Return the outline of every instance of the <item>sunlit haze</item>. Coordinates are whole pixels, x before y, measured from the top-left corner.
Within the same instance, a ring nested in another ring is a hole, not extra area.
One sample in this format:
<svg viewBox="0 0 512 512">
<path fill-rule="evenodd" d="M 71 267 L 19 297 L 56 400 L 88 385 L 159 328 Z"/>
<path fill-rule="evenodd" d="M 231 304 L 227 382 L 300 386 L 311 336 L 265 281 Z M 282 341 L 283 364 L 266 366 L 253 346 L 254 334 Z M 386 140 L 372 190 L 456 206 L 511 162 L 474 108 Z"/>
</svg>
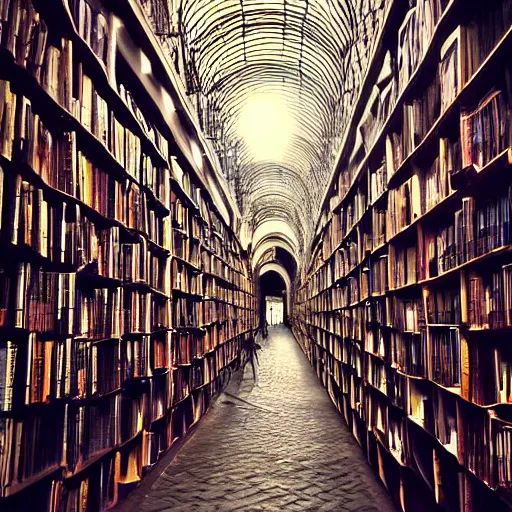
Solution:
<svg viewBox="0 0 512 512">
<path fill-rule="evenodd" d="M 292 138 L 295 126 L 294 119 L 288 107 L 286 100 L 280 93 L 259 93 L 249 97 L 241 112 L 237 127 L 237 132 L 244 140 L 251 154 L 255 161 L 281 161 Z"/>
</svg>

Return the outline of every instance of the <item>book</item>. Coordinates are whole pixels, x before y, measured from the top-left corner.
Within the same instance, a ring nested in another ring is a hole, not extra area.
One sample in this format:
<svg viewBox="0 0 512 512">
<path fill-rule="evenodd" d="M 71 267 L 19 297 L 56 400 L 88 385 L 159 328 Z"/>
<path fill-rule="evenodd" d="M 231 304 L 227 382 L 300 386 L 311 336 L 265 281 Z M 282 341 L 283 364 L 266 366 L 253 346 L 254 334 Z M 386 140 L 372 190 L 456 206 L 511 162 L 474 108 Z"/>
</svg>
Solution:
<svg viewBox="0 0 512 512">
<path fill-rule="evenodd" d="M 0 379 L 0 410 L 5 411 L 10 411 L 13 407 L 13 387 L 15 374 L 17 353 L 18 352 L 17 345 L 11 341 L 0 341 L 0 368 L 2 377 Z"/>
<path fill-rule="evenodd" d="M 16 115 L 17 95 L 12 92 L 10 81 L 0 80 L 0 154 L 5 158 L 9 160 L 12 158 L 13 152 L 13 145 L 15 137 L 15 125 Z"/>
<path fill-rule="evenodd" d="M 475 110 L 462 113 L 461 118 L 461 130 L 462 164 L 464 168 L 472 166 L 478 171 L 511 145 L 511 133 L 507 123 L 502 122 L 508 114 L 509 106 L 502 91 L 496 90 L 490 92 L 480 103 Z"/>
</svg>

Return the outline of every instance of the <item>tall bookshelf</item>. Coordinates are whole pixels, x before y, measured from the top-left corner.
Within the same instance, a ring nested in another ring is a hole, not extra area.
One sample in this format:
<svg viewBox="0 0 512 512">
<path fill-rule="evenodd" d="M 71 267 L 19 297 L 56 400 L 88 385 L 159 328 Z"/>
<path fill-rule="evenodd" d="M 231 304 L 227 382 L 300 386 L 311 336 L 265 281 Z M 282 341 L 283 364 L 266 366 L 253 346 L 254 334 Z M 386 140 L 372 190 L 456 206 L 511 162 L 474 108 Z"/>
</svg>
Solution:
<svg viewBox="0 0 512 512">
<path fill-rule="evenodd" d="M 116 42 L 117 29 L 141 22 L 122 17 L 136 15 L 130 10 L 110 10 L 115 2 L 88 0 L 0 0 L 0 391 L 0 506 L 1 510 L 93 511 L 110 509 L 139 482 L 157 461 L 200 420 L 237 358 L 241 345 L 255 324 L 255 297 L 246 255 L 188 155 L 183 151 L 166 119 L 167 112 L 147 85 L 147 76 L 136 71 Z M 165 69 L 164 63 L 148 60 L 157 69 Z M 136 44 L 145 35 L 139 32 L 132 37 Z M 176 96 L 168 89 L 167 99 Z"/>
<path fill-rule="evenodd" d="M 512 506 L 512 456 L 510 440 L 512 429 L 512 397 L 510 335 L 512 331 L 511 247 L 512 87 L 510 66 L 506 63 L 512 47 L 512 5 L 511 1 L 467 2 L 459 0 L 419 0 L 413 3 L 393 1 L 368 77 L 373 83 L 362 93 L 325 200 L 311 252 L 311 264 L 295 295 L 294 332 L 334 403 L 392 496 L 404 511 L 445 509 L 452 511 L 509 510 Z"/>
</svg>

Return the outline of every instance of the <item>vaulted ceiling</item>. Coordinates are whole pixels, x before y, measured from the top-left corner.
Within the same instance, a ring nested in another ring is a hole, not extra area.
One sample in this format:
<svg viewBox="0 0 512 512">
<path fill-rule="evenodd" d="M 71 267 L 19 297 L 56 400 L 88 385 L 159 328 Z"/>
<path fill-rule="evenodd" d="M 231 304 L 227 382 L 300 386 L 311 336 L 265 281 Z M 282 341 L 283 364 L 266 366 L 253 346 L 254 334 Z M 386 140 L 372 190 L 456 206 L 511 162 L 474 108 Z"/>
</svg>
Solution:
<svg viewBox="0 0 512 512">
<path fill-rule="evenodd" d="M 229 176 L 243 216 L 251 222 L 253 231 L 262 226 L 281 226 L 279 235 L 295 240 L 290 247 L 299 256 L 310 239 L 344 129 L 354 103 L 388 2 L 377 0 L 182 0 L 180 26 L 189 64 L 206 101 L 210 124 L 214 123 L 217 145 L 234 157 L 225 171 Z M 268 228 L 263 238 L 273 237 L 273 228 Z"/>
</svg>

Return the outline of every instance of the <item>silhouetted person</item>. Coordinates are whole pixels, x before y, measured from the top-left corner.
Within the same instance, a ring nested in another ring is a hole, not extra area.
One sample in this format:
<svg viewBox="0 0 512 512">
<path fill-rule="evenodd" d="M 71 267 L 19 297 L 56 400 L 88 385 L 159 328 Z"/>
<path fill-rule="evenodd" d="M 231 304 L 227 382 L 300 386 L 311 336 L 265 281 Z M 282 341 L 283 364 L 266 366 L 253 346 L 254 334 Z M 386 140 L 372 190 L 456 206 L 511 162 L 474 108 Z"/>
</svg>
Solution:
<svg viewBox="0 0 512 512">
<path fill-rule="evenodd" d="M 245 368 L 249 362 L 251 363 L 253 375 L 253 379 L 255 384 L 259 384 L 259 380 L 257 372 L 257 366 L 259 365 L 259 361 L 257 351 L 262 348 L 255 340 L 258 329 L 244 342 L 244 348 L 246 355 L 243 370 L 245 373 Z"/>
</svg>

